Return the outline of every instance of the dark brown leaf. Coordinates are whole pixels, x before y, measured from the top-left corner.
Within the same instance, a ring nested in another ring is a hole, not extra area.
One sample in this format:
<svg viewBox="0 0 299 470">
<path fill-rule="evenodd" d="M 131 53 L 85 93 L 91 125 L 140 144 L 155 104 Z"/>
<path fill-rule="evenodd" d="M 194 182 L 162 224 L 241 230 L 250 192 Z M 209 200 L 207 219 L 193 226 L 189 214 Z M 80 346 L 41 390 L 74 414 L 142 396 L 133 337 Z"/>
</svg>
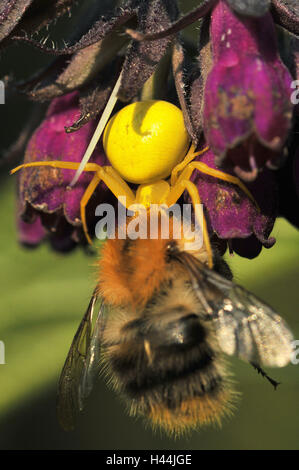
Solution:
<svg viewBox="0 0 299 470">
<path fill-rule="evenodd" d="M 107 15 L 102 17 L 92 25 L 88 32 L 82 36 L 80 40 L 76 41 L 74 44 L 60 49 L 56 47 L 49 47 L 38 41 L 32 39 L 26 36 L 13 36 L 11 40 L 23 42 L 43 52 L 53 55 L 70 55 L 96 43 L 103 39 L 109 34 L 133 18 L 136 14 L 135 10 L 130 6 L 132 2 L 128 2 L 128 6 L 123 8 L 118 8 L 113 17 Z"/>
<path fill-rule="evenodd" d="M 298 0 L 272 0 L 272 14 L 276 22 L 285 28 L 290 32 L 299 35 L 299 7 Z"/>
<path fill-rule="evenodd" d="M 178 39 L 175 44 L 173 49 L 172 60 L 173 73 L 175 82 L 176 89 L 182 111 L 184 116 L 184 120 L 186 128 L 193 142 L 197 145 L 197 135 L 192 122 L 190 105 L 187 92 L 187 77 L 185 69 L 185 58 L 184 49 L 182 44 Z"/>
<path fill-rule="evenodd" d="M 57 68 L 55 77 L 47 75 L 46 79 L 36 83 L 34 87 L 28 94 L 32 99 L 39 101 L 49 100 L 55 97 L 60 96 L 80 88 L 92 82 L 95 77 L 110 63 L 112 62 L 115 56 L 121 47 L 125 45 L 128 40 L 126 36 L 119 35 L 115 32 L 102 40 L 89 46 L 73 55 L 70 60 L 64 59 L 62 62 L 63 68 L 59 67 Z M 61 63 L 61 59 L 57 59 L 56 64 Z"/>
<path fill-rule="evenodd" d="M 29 7 L 33 0 L 9 0 L 11 1 L 5 0 L 0 0 L 0 41 L 7 37 L 16 26 L 22 18 L 26 11 Z"/>
<path fill-rule="evenodd" d="M 134 41 L 130 47 L 123 67 L 123 73 L 119 96 L 120 99 L 126 101 L 135 96 L 142 87 L 146 81 L 154 72 L 158 64 L 165 54 L 167 49 L 174 36 L 172 36 L 150 43 Z M 171 0 L 152 0 L 146 3 L 142 3 L 138 12 L 138 23 L 142 32 L 152 34 L 162 27 L 164 29 L 169 27 L 176 18 L 178 13 L 175 3 Z"/>
<path fill-rule="evenodd" d="M 80 91 L 79 107 L 80 107 L 81 114 L 78 120 L 73 125 L 66 128 L 66 132 L 70 133 L 79 130 L 84 125 L 92 119 L 95 119 L 104 109 L 120 73 L 121 65 L 119 60 L 115 60 L 105 71 L 105 73 L 100 73 L 99 75 L 91 84 Z"/>
<path fill-rule="evenodd" d="M 129 35 L 130 34 L 133 39 L 140 41 L 151 41 L 159 39 L 165 38 L 178 32 L 208 14 L 209 12 L 217 2 L 219 0 L 204 0 L 201 5 L 185 15 L 173 23 L 167 28 L 160 31 L 154 32 L 150 32 L 146 33 L 146 35 L 144 31 L 135 31 L 131 29 L 126 30 Z"/>
</svg>

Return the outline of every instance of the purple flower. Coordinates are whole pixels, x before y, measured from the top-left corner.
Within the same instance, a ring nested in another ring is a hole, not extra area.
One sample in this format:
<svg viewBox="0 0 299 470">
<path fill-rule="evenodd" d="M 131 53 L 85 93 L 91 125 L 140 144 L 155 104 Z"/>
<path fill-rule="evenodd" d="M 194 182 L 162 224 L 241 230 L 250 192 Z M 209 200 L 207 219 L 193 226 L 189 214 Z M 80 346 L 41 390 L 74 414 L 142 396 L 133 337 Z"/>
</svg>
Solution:
<svg viewBox="0 0 299 470">
<path fill-rule="evenodd" d="M 184 115 L 186 127 L 195 145 L 199 143 L 204 129 L 206 140 L 214 152 L 217 164 L 230 168 L 232 164 L 235 172 L 243 180 L 254 180 L 262 167 L 278 168 L 284 161 L 282 150 L 290 130 L 292 113 L 291 94 L 291 75 L 281 60 L 278 51 L 278 39 L 274 21 L 284 27 L 280 34 L 282 44 L 285 37 L 299 33 L 298 1 L 292 0 L 205 0 L 193 10 L 182 16 L 168 28 L 155 33 L 145 33 L 129 30 L 132 37 L 141 41 L 156 41 L 175 33 L 201 18 L 199 46 L 197 57 L 191 66 L 178 39 L 175 44 L 173 56 L 173 67 L 177 92 Z M 282 47 L 290 58 L 293 48 Z"/>
<path fill-rule="evenodd" d="M 253 258 L 257 256 L 263 247 L 270 248 L 275 243 L 275 239 L 269 236 L 273 227 L 277 213 L 277 202 L 275 174 L 270 170 L 264 169 L 255 181 L 246 185 L 256 201 L 257 205 L 248 197 L 246 193 L 235 184 L 227 183 L 219 179 L 202 173 L 196 170 L 193 172 L 192 179 L 198 189 L 201 200 L 204 206 L 211 236 L 215 235 L 219 238 L 227 241 L 231 251 L 235 251 L 242 256 Z M 197 159 L 212 168 L 216 168 L 214 161 L 214 153 L 210 150 Z"/>
<path fill-rule="evenodd" d="M 71 238 L 76 241 L 82 238 L 80 211 L 80 202 L 93 174 L 85 172 L 81 176 L 74 188 L 68 188 L 75 171 L 45 167 L 24 168 L 20 173 L 19 186 L 19 193 L 20 215 L 27 223 L 32 221 L 36 224 L 35 227 L 39 232 L 40 228 L 36 220 L 36 214 L 41 215 L 41 219 L 44 226 L 53 233 L 61 233 L 62 237 Z M 79 114 L 77 93 L 73 93 L 64 97 L 53 100 L 43 121 L 33 134 L 27 146 L 24 162 L 55 160 L 74 162 L 80 162 L 95 128 L 96 123 L 92 120 L 75 133 L 67 134 L 64 129 Z M 94 152 L 91 161 L 102 165 L 110 165 L 102 149 L 99 145 Z M 109 191 L 104 184 L 100 184 L 92 199 L 95 202 L 99 203 L 103 200 L 107 199 Z"/>
<path fill-rule="evenodd" d="M 221 0 L 213 10 L 210 29 L 213 57 L 213 65 L 207 78 L 204 94 L 204 129 L 207 142 L 215 154 L 217 165 L 231 164 L 238 176 L 248 181 L 256 178 L 259 169 L 266 165 L 273 167 L 278 165 L 281 158 L 281 151 L 290 130 L 292 114 L 291 92 L 291 75 L 280 59 L 277 48 L 276 32 L 270 12 L 260 18 L 250 18 L 237 16 L 228 6 L 225 1 Z"/>
<path fill-rule="evenodd" d="M 44 239 L 45 235 L 45 230 L 41 222 L 40 217 L 37 216 L 35 220 L 31 223 L 27 223 L 22 219 L 18 216 L 17 221 L 18 239 L 20 243 L 28 247 L 33 247 L 37 245 Z"/>
<path fill-rule="evenodd" d="M 94 119 L 102 114 L 111 93 L 117 82 L 119 101 L 130 101 L 136 99 L 164 99 L 181 105 L 187 130 L 195 146 L 203 141 L 203 135 L 212 150 L 202 158 L 212 167 L 223 167 L 225 172 L 236 174 L 245 181 L 256 199 L 261 212 L 238 187 L 197 174 L 200 194 L 205 205 L 211 233 L 215 235 L 222 246 L 229 244 L 231 249 L 249 257 L 255 257 L 262 246 L 271 246 L 274 241 L 269 237 L 276 215 L 276 202 L 275 178 L 281 178 L 281 169 L 275 174 L 270 169 L 282 165 L 287 139 L 291 137 L 292 96 L 291 80 L 298 77 L 298 40 L 295 35 L 299 32 L 298 8 L 294 0 L 206 0 L 194 3 L 195 9 L 181 16 L 177 0 L 125 0 L 121 6 L 116 0 L 97 2 L 88 8 L 88 15 L 76 15 L 75 0 L 55 0 L 42 9 L 37 0 L 6 0 L 0 8 L 0 39 L 2 48 L 21 41 L 46 53 L 56 55 L 56 59 L 26 81 L 15 86 L 37 102 L 49 101 L 54 98 L 45 119 L 32 136 L 27 148 L 25 161 L 54 160 L 80 162 L 95 127 Z M 52 234 L 50 238 L 60 247 L 67 247 L 84 239 L 80 219 L 80 200 L 91 178 L 90 174 L 83 173 L 77 185 L 70 190 L 66 188 L 74 176 L 74 171 L 40 167 L 21 171 L 19 193 L 22 221 L 38 225 L 37 219 Z M 40 30 L 71 8 L 77 31 L 73 37 L 64 36 L 65 45 L 57 43 L 50 47 L 41 37 L 33 37 L 32 32 Z M 184 40 L 176 33 L 201 17 L 199 47 Z M 106 200 L 112 193 L 101 183 L 87 208 L 87 222 L 92 225 L 92 205 Z M 91 160 L 101 164 L 108 164 L 99 144 Z M 274 22 L 283 27 L 277 36 Z M 288 158 L 286 168 L 292 167 L 292 178 L 295 171 Z M 286 67 L 279 56 L 277 42 L 278 35 L 281 55 Z M 286 38 L 292 38 L 292 44 L 288 48 Z M 169 58 L 173 64 L 170 73 Z M 28 226 L 23 226 L 24 236 Z M 279 190 L 279 202 L 283 191 Z"/>
<path fill-rule="evenodd" d="M 22 0 L 11 0 L 11 8 L 5 8 L 3 14 L 3 23 L 0 27 L 0 42 L 3 37 L 2 48 L 16 42 L 24 42 L 44 52 L 58 57 L 43 69 L 34 74 L 24 82 L 14 83 L 15 87 L 25 93 L 33 100 L 40 102 L 50 100 L 77 90 L 80 95 L 79 104 L 80 112 L 75 121 L 69 123 L 67 132 L 73 132 L 79 129 L 90 120 L 101 115 L 121 72 L 122 76 L 118 96 L 122 101 L 129 101 L 137 95 L 159 66 L 173 40 L 173 35 L 156 41 L 152 44 L 131 41 L 129 36 L 125 34 L 125 28 L 138 26 L 144 33 L 153 32 L 169 27 L 178 17 L 178 8 L 175 0 L 126 0 L 120 7 L 117 0 L 91 2 L 85 1 L 85 15 L 72 8 L 77 2 L 73 0 L 52 0 L 50 5 L 40 8 L 38 0 Z M 63 47 L 56 47 L 55 36 L 49 41 L 33 37 L 33 33 L 52 23 L 53 19 L 67 11 L 74 11 L 76 33 L 66 34 Z M 166 61 L 165 81 L 169 70 L 168 60 Z M 161 90 L 165 88 L 164 83 L 160 83 Z M 27 21 L 29 16 L 32 21 Z"/>
</svg>

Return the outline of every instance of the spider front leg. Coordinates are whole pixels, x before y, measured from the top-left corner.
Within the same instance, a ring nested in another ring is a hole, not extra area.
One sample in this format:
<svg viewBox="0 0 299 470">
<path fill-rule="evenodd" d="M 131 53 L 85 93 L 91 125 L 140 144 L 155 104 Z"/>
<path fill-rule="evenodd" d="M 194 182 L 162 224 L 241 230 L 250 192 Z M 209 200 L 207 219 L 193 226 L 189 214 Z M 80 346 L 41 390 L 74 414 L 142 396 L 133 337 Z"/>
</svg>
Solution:
<svg viewBox="0 0 299 470">
<path fill-rule="evenodd" d="M 47 166 L 54 168 L 77 170 L 80 164 L 81 163 L 73 162 L 66 162 L 54 160 L 52 161 L 45 161 L 35 162 L 25 163 L 17 167 L 10 171 L 10 174 L 13 174 L 20 170 L 20 169 L 32 167 Z M 85 167 L 84 171 L 87 171 L 96 172 L 100 166 L 94 163 L 88 163 Z"/>
<path fill-rule="evenodd" d="M 256 206 L 258 210 L 260 210 L 259 206 L 251 193 L 244 184 L 238 177 L 232 175 L 210 167 L 202 162 L 191 162 L 188 166 L 188 174 L 190 171 L 190 178 L 194 169 L 200 170 L 200 172 L 219 179 L 226 182 L 233 184 L 239 187 L 251 200 Z"/>
<path fill-rule="evenodd" d="M 95 174 L 88 186 L 80 202 L 80 210 L 82 225 L 87 240 L 91 245 L 92 241 L 89 235 L 86 220 L 86 206 L 99 183 L 103 181 L 106 185 L 117 198 L 121 197 L 121 196 L 126 198 L 126 206 L 127 208 L 135 202 L 135 195 L 128 185 L 112 167 L 108 166 L 101 167 L 100 165 L 93 163 L 87 163 L 83 171 L 94 172 Z M 48 166 L 54 168 L 76 170 L 79 168 L 80 163 L 74 162 L 48 161 L 44 161 L 40 162 L 32 162 L 23 164 L 13 169 L 10 173 L 13 174 L 21 169 L 25 168 L 43 166 Z"/>
<path fill-rule="evenodd" d="M 115 196 L 119 199 L 120 197 L 125 198 L 125 204 L 128 209 L 135 201 L 135 196 L 133 192 L 128 185 L 114 169 L 110 166 L 105 166 L 103 167 L 99 167 L 97 171 L 86 190 L 81 200 L 80 205 L 80 209 L 81 217 L 83 228 L 87 241 L 92 245 L 92 241 L 88 233 L 86 218 L 86 206 L 99 183 L 103 181 Z"/>
<path fill-rule="evenodd" d="M 195 157 L 202 154 L 209 149 L 207 147 L 201 151 L 194 153 L 194 146 L 192 145 L 189 151 L 184 160 L 173 169 L 171 176 L 171 185 L 173 186 L 183 178 L 190 180 L 193 170 L 197 169 L 202 173 L 206 174 L 237 186 L 247 195 L 256 206 L 259 211 L 260 209 L 256 201 L 250 192 L 241 180 L 237 177 L 217 169 L 211 168 L 206 164 L 202 162 L 197 162 L 192 161 Z M 179 172 L 183 172 L 179 176 L 178 175 Z"/>
<path fill-rule="evenodd" d="M 258 210 L 260 210 L 258 205 L 251 193 L 241 181 L 236 177 L 213 168 L 211 168 L 203 162 L 193 162 L 192 160 L 196 154 L 195 155 L 191 149 L 190 150 L 184 160 L 174 168 L 171 177 L 171 181 L 174 181 L 169 196 L 169 205 L 175 203 L 183 193 L 185 189 L 188 191 L 192 201 L 194 208 L 196 204 L 200 204 L 200 199 L 197 188 L 190 180 L 192 174 L 194 170 L 199 170 L 200 172 L 238 186 L 250 199 L 256 206 Z M 211 269 L 213 266 L 213 260 L 212 251 L 209 239 L 205 218 L 203 218 L 203 237 L 206 248 L 208 254 L 209 266 Z M 180 175 L 177 176 L 180 171 L 182 171 Z"/>
<path fill-rule="evenodd" d="M 174 185 L 177 181 L 179 177 L 179 173 L 183 171 L 188 164 L 194 160 L 194 158 L 205 153 L 209 148 L 210 147 L 205 147 L 204 149 L 197 152 L 195 152 L 195 147 L 193 143 L 190 147 L 188 152 L 182 162 L 181 162 L 174 167 L 171 173 L 171 185 L 174 186 Z"/>
<path fill-rule="evenodd" d="M 185 190 L 187 190 L 191 198 L 192 203 L 195 213 L 196 218 L 197 216 L 197 212 L 196 207 L 201 204 L 200 196 L 196 187 L 189 179 L 184 178 L 184 171 L 183 173 L 174 186 L 172 186 L 168 197 L 166 202 L 169 207 L 176 203 Z M 213 254 L 210 241 L 208 232 L 207 225 L 204 214 L 202 220 L 197 218 L 197 221 L 202 230 L 204 244 L 207 252 L 208 260 L 208 264 L 209 268 L 213 269 Z"/>
</svg>

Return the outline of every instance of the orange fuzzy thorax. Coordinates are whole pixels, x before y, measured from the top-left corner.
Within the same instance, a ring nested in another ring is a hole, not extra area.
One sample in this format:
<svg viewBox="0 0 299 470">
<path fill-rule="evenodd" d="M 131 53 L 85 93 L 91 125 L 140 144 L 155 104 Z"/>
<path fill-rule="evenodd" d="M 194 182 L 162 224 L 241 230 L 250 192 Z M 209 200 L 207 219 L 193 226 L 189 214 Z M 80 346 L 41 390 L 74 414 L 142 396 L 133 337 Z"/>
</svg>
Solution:
<svg viewBox="0 0 299 470">
<path fill-rule="evenodd" d="M 171 275 L 172 269 L 167 262 L 167 248 L 173 239 L 172 234 L 173 224 L 170 219 L 169 230 L 169 238 L 165 239 L 161 239 L 161 225 L 159 225 L 159 239 L 139 239 L 135 240 L 125 239 L 110 239 L 106 241 L 102 250 L 99 262 L 99 284 L 98 282 L 99 293 L 108 304 L 115 306 L 125 306 L 129 305 L 142 307 Z M 198 253 L 194 253 L 204 263 L 207 261 L 206 252 L 203 247 Z M 183 236 L 181 240 L 175 240 L 179 248 L 183 249 L 184 241 Z M 178 265 L 177 270 L 182 269 Z M 128 219 L 127 224 L 132 220 Z M 147 226 L 149 232 L 149 223 Z"/>
<path fill-rule="evenodd" d="M 167 276 L 167 272 L 165 268 L 165 255 L 167 240 L 137 240 L 132 242 L 127 240 L 107 240 L 102 251 L 102 256 L 100 260 L 99 286 L 100 294 L 107 303 L 116 306 L 137 305 L 144 305 Z"/>
</svg>

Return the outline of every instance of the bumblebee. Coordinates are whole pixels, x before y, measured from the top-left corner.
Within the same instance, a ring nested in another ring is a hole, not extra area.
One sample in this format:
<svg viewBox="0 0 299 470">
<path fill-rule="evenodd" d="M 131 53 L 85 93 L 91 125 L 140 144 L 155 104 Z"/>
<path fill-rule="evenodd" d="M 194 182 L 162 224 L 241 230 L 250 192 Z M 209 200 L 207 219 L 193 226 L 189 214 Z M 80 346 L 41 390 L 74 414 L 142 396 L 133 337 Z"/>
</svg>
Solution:
<svg viewBox="0 0 299 470">
<path fill-rule="evenodd" d="M 154 428 L 159 427 L 168 433 L 178 435 L 188 430 L 210 423 L 219 423 L 223 417 L 231 414 L 238 396 L 228 370 L 225 355 L 234 355 L 253 364 L 261 372 L 261 366 L 282 367 L 290 362 L 292 334 L 281 317 L 251 293 L 231 281 L 231 272 L 220 256 L 214 255 L 214 270 L 208 269 L 208 256 L 204 247 L 196 252 L 185 251 L 183 240 L 170 239 L 107 240 L 103 247 L 99 263 L 99 279 L 86 313 L 75 336 L 63 369 L 59 384 L 58 407 L 59 420 L 64 428 L 71 429 L 74 425 L 77 413 L 82 410 L 95 378 L 101 369 L 111 386 L 125 398 L 131 415 L 144 417 Z"/>
</svg>

